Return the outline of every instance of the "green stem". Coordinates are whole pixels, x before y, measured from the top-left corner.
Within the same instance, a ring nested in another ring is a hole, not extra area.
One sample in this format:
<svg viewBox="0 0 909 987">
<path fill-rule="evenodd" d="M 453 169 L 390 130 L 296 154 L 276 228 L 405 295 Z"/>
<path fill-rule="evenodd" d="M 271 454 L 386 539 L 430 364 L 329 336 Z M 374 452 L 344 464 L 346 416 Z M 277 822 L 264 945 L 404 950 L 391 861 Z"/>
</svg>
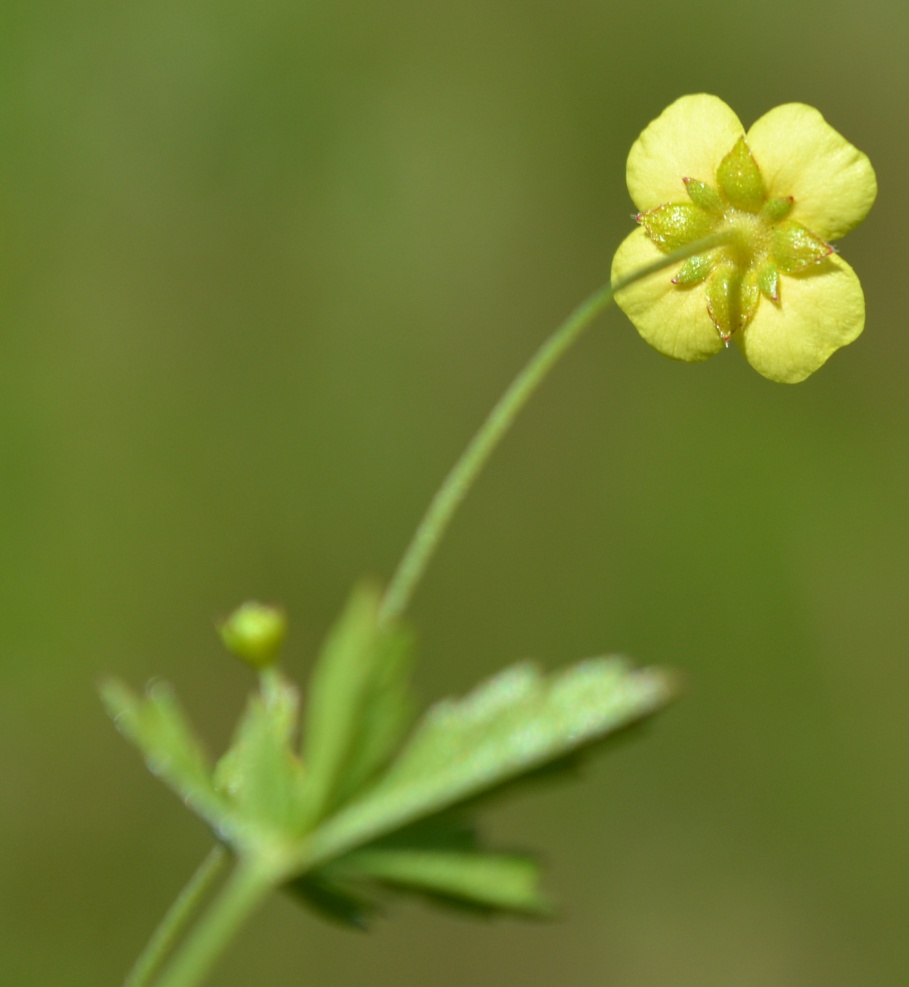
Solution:
<svg viewBox="0 0 909 987">
<path fill-rule="evenodd" d="M 240 862 L 206 914 L 201 919 L 156 983 L 156 987 L 198 987 L 239 928 L 251 915 L 277 883 L 277 878 L 270 870 Z"/>
<path fill-rule="evenodd" d="M 173 947 L 192 914 L 198 907 L 227 860 L 227 850 L 219 844 L 214 847 L 197 869 L 164 916 L 126 978 L 122 987 L 146 987 Z"/>
<path fill-rule="evenodd" d="M 663 257 L 616 282 L 602 287 L 576 308 L 542 345 L 497 402 L 437 491 L 415 532 L 394 574 L 383 599 L 381 617 L 387 621 L 396 619 L 404 612 L 437 547 L 459 506 L 485 464 L 520 412 L 552 368 L 597 316 L 613 299 L 617 291 L 689 257 L 719 245 L 728 240 L 728 235 L 720 234 L 699 241 Z"/>
</svg>

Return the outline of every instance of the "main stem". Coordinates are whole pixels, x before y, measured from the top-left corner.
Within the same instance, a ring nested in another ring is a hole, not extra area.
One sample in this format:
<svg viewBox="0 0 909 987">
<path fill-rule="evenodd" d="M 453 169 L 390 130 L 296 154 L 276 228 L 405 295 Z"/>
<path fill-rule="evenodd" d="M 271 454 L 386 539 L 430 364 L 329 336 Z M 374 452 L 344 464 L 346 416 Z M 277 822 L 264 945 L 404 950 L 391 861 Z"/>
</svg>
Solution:
<svg viewBox="0 0 909 987">
<path fill-rule="evenodd" d="M 729 239 L 724 233 L 697 242 L 665 256 L 617 281 L 602 287 L 576 308 L 542 345 L 497 402 L 445 479 L 430 503 L 390 582 L 382 602 L 381 618 L 388 622 L 402 615 L 461 502 L 495 449 L 530 398 L 557 362 L 621 289 L 690 257 L 719 245 Z"/>
<path fill-rule="evenodd" d="M 191 934 L 155 983 L 155 987 L 195 987 L 201 982 L 238 929 L 262 903 L 278 882 L 272 873 L 241 862 L 234 870 L 220 894 L 215 900 L 208 912 L 204 914 Z"/>
<path fill-rule="evenodd" d="M 221 844 L 217 844 L 204 860 L 163 918 L 124 982 L 123 987 L 146 987 L 162 964 L 193 914 L 199 907 L 204 897 L 226 862 L 228 857 L 227 851 Z"/>
</svg>

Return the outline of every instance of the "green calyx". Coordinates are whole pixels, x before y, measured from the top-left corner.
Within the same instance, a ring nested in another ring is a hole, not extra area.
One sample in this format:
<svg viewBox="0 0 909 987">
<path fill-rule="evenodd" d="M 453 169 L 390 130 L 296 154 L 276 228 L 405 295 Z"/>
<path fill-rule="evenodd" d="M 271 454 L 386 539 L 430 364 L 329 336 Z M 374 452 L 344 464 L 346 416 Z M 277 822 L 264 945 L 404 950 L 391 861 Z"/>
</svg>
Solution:
<svg viewBox="0 0 909 987">
<path fill-rule="evenodd" d="M 772 223 L 781 221 L 787 217 L 795 204 L 793 196 L 769 198 L 763 207 L 762 214 L 765 220 Z"/>
<path fill-rule="evenodd" d="M 815 263 L 819 263 L 833 252 L 834 248 L 799 223 L 789 221 L 778 226 L 774 229 L 772 256 L 775 263 L 785 273 L 796 273 Z"/>
<path fill-rule="evenodd" d="M 682 177 L 688 201 L 667 203 L 636 216 L 651 241 L 664 253 L 687 247 L 706 237 L 726 236 L 726 243 L 688 258 L 671 280 L 678 288 L 687 289 L 704 283 L 708 313 L 724 342 L 747 326 L 757 311 L 762 296 L 775 305 L 781 304 L 781 275 L 794 275 L 825 259 L 834 248 L 799 223 L 788 218 L 796 205 L 793 196 L 771 194 L 743 135 L 719 163 L 712 185 L 695 176 Z"/>
<path fill-rule="evenodd" d="M 779 302 L 779 272 L 776 266 L 769 262 L 757 275 L 757 283 L 761 293 L 771 301 L 775 302 Z"/>
<path fill-rule="evenodd" d="M 722 215 L 726 204 L 718 191 L 705 183 L 692 178 L 685 177 L 683 181 L 690 199 L 697 206 L 707 212 L 717 216 Z"/>
<path fill-rule="evenodd" d="M 689 258 L 682 266 L 680 270 L 672 280 L 673 284 L 684 286 L 694 285 L 699 283 L 709 276 L 713 268 L 714 263 L 711 257 L 705 254 L 700 254 Z"/>
<path fill-rule="evenodd" d="M 738 265 L 731 263 L 724 263 L 714 273 L 708 282 L 706 291 L 708 311 L 725 342 L 737 331 L 742 330 L 754 316 L 760 300 L 760 292 L 757 275 L 750 269 L 743 271 Z"/>
<path fill-rule="evenodd" d="M 717 182 L 723 195 L 734 208 L 756 213 L 760 211 L 766 200 L 766 193 L 762 175 L 742 136 L 722 161 L 717 172 Z"/>
<path fill-rule="evenodd" d="M 714 231 L 715 219 L 693 203 L 680 203 L 661 206 L 637 217 L 638 221 L 643 225 L 648 235 L 664 252 L 668 253 L 708 236 Z"/>
</svg>

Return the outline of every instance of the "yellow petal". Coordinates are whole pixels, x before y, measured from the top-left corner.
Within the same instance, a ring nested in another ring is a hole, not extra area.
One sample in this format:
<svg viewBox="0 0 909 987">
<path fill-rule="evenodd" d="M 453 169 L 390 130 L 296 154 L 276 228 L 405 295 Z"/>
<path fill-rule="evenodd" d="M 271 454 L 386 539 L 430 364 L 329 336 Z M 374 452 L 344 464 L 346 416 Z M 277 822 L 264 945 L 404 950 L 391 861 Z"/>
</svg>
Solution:
<svg viewBox="0 0 909 987">
<path fill-rule="evenodd" d="M 703 283 L 690 286 L 674 285 L 671 280 L 681 269 L 683 261 L 625 288 L 616 294 L 616 302 L 645 340 L 663 354 L 679 360 L 696 361 L 705 359 L 722 349 L 723 343 L 708 313 Z M 618 248 L 612 265 L 612 280 L 615 281 L 665 256 L 640 228 L 629 235 Z"/>
<path fill-rule="evenodd" d="M 746 140 L 761 170 L 771 196 L 794 196 L 795 204 L 789 218 L 802 224 L 824 240 L 836 240 L 858 225 L 868 213 L 877 195 L 876 177 L 868 158 L 831 127 L 817 110 L 807 105 L 794 103 L 776 107 L 760 118 L 747 133 Z"/>
<path fill-rule="evenodd" d="M 745 130 L 733 110 L 717 97 L 706 94 L 682 96 L 646 127 L 632 147 L 628 158 L 626 176 L 629 192 L 637 208 L 643 212 L 667 203 L 688 201 L 683 180 L 686 176 L 714 186 L 718 166 Z"/>
<path fill-rule="evenodd" d="M 764 376 L 779 382 L 793 383 L 803 380 L 825 363 L 836 350 L 855 340 L 862 332 L 865 314 L 864 297 L 858 278 L 850 266 L 837 255 L 802 272 L 781 278 L 779 305 L 763 298 L 752 322 L 735 338 L 751 365 Z"/>
</svg>

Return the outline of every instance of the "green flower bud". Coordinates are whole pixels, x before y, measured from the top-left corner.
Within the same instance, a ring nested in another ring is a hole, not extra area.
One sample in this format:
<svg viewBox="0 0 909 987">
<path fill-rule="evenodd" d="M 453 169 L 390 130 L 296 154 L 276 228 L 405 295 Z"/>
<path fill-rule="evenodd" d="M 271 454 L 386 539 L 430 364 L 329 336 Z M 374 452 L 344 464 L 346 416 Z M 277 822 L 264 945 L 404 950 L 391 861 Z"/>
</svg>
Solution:
<svg viewBox="0 0 909 987">
<path fill-rule="evenodd" d="M 222 641 L 227 649 L 246 663 L 258 669 L 266 668 L 274 664 L 286 637 L 287 621 L 284 611 L 279 607 L 250 601 L 243 604 L 221 623 L 218 628 Z"/>
</svg>

